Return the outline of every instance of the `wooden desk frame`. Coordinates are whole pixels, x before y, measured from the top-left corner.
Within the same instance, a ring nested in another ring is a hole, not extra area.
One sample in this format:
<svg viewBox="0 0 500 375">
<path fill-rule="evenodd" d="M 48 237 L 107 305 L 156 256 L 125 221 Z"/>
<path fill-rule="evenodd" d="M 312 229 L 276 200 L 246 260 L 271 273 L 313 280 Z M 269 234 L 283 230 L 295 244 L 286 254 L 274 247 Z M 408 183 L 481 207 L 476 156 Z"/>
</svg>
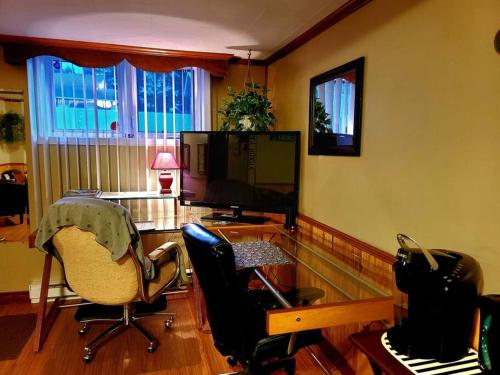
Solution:
<svg viewBox="0 0 500 375">
<path fill-rule="evenodd" d="M 267 312 L 267 331 L 269 335 L 274 335 L 301 331 L 313 329 L 322 328 L 382 320 L 392 322 L 393 318 L 393 296 L 388 297 L 376 298 L 325 304 L 291 308 L 271 310 Z"/>
</svg>

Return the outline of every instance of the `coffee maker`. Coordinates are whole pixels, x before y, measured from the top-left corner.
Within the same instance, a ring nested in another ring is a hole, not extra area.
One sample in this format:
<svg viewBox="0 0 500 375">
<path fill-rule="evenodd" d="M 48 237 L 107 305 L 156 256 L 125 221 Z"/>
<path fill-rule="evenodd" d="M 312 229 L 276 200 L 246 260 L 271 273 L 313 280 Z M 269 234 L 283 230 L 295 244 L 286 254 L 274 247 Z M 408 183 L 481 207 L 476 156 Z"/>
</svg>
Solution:
<svg viewBox="0 0 500 375">
<path fill-rule="evenodd" d="M 412 358 L 435 359 L 442 363 L 458 360 L 467 354 L 471 341 L 475 313 L 482 284 L 482 272 L 478 263 L 470 256 L 454 251 L 433 249 L 433 250 L 424 249 L 412 238 L 399 233 L 397 237 L 400 247 L 397 254 L 397 260 L 393 267 L 396 286 L 400 290 L 404 305 L 396 319 L 396 325 L 388 331 L 388 338 L 391 345 L 395 350 Z M 417 247 L 410 247 L 407 242 L 413 243 Z"/>
</svg>

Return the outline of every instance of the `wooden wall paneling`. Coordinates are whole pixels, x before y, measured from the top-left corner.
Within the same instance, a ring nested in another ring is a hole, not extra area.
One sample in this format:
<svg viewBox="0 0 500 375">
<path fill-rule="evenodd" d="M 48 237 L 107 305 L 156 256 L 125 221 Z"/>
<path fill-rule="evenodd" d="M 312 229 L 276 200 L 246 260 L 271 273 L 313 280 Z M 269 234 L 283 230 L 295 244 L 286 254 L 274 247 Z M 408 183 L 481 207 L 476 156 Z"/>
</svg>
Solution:
<svg viewBox="0 0 500 375">
<path fill-rule="evenodd" d="M 389 295 L 393 295 L 392 266 L 396 258 L 385 252 L 304 215 L 299 214 L 298 220 L 299 234 L 302 240 L 313 246 L 315 250 L 325 257 L 334 261 Z M 384 327 L 384 323 L 377 321 L 372 322 L 356 323 L 339 326 L 323 328 L 322 333 L 326 340 L 343 358 L 345 366 L 338 366 L 342 373 L 353 373 L 365 375 L 371 374 L 371 369 L 365 357 L 360 351 L 356 350 L 348 339 L 351 334 L 367 329 L 379 329 Z M 297 286 L 316 286 L 326 291 L 325 301 L 341 300 L 344 296 L 314 278 L 307 272 L 301 272 L 298 267 L 297 278 Z M 356 294 L 358 291 L 354 285 L 343 278 L 339 278 L 334 274 L 329 273 L 321 262 L 315 262 L 315 268 L 333 278 L 337 284 L 347 291 Z M 391 307 L 387 317 L 388 322 L 393 321 L 393 297 L 389 297 Z"/>
<path fill-rule="evenodd" d="M 385 263 L 384 270 L 378 271 L 382 273 L 395 262 L 395 257 L 375 247 L 339 231 L 324 224 L 318 222 L 304 215 L 299 214 L 298 223 L 300 234 L 307 240 L 315 235 L 316 243 L 327 243 L 318 239 L 333 237 L 332 245 L 329 249 L 332 255 L 344 262 L 350 267 L 358 270 L 360 274 L 364 274 L 363 267 L 368 266 L 372 259 L 378 259 L 381 265 Z M 390 286 L 387 280 L 384 280 L 384 286 Z M 384 275 L 389 279 L 391 276 Z"/>
</svg>

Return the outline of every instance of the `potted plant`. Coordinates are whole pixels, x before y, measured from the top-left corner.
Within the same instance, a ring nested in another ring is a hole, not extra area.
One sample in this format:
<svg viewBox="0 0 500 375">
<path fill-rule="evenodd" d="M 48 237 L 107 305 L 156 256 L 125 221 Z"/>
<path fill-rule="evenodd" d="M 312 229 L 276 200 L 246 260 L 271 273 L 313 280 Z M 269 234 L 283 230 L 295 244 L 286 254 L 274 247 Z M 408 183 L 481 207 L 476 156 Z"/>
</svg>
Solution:
<svg viewBox="0 0 500 375">
<path fill-rule="evenodd" d="M 222 108 L 218 112 L 223 122 L 220 131 L 226 131 L 230 130 L 237 131 L 267 131 L 275 125 L 275 117 L 272 111 L 272 104 L 267 95 L 268 90 L 265 86 L 261 86 L 252 82 L 246 82 L 245 89 L 238 92 L 229 86 L 228 93 L 230 100 L 224 100 Z"/>
<path fill-rule="evenodd" d="M 315 99 L 314 118 L 314 131 L 321 133 L 332 133 L 331 124 L 331 119 L 328 118 L 329 114 L 326 112 L 324 104 L 319 100 Z"/>
<path fill-rule="evenodd" d="M 13 112 L 8 112 L 0 116 L 0 139 L 8 143 L 22 142 L 24 139 L 24 120 L 22 116 L 17 113 Z"/>
</svg>

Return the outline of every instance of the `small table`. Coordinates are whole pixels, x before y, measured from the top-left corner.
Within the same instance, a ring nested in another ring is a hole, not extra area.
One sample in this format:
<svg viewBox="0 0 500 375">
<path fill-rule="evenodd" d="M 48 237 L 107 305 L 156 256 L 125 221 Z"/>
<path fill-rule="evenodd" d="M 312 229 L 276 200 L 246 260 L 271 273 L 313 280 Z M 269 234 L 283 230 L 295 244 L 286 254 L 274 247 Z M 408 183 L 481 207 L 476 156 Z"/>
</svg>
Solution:
<svg viewBox="0 0 500 375">
<path fill-rule="evenodd" d="M 371 367 L 375 375 L 381 375 L 384 373 L 390 375 L 412 375 L 412 373 L 388 352 L 383 346 L 381 342 L 381 338 L 385 330 L 378 330 L 376 331 L 372 331 L 357 333 L 350 336 L 350 341 L 366 355 L 369 361 Z"/>
</svg>

